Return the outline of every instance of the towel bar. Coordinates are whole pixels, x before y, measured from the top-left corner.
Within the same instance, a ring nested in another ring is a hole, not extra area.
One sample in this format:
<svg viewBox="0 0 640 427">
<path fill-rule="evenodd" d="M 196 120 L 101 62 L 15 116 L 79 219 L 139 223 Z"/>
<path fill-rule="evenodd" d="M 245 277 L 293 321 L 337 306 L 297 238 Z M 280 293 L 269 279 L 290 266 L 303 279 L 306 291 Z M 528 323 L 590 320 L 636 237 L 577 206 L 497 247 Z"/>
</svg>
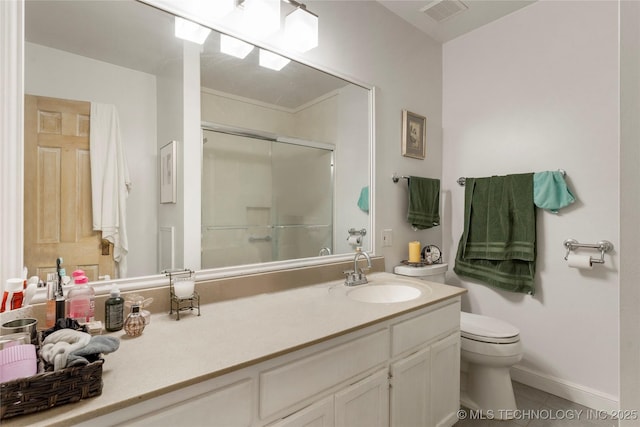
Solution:
<svg viewBox="0 0 640 427">
<path fill-rule="evenodd" d="M 409 179 L 409 176 L 399 176 L 395 173 L 393 173 L 392 178 L 393 182 L 396 183 L 401 179 Z"/>
<path fill-rule="evenodd" d="M 464 186 L 465 185 L 466 179 L 465 177 L 459 177 L 456 181 L 460 186 Z M 564 176 L 566 175 L 566 171 L 562 169 L 558 169 L 559 172 Z M 397 182 L 396 178 L 394 178 L 394 182 Z M 394 175 L 395 177 L 395 174 Z"/>
</svg>

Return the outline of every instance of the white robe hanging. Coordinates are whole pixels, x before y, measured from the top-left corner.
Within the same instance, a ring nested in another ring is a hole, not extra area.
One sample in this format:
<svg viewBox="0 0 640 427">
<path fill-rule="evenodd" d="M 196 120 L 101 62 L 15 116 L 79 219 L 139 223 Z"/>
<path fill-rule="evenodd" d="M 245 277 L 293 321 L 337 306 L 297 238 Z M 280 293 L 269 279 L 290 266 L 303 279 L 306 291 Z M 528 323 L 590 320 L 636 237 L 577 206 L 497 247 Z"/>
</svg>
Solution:
<svg viewBox="0 0 640 427">
<path fill-rule="evenodd" d="M 95 103 L 91 102 L 90 131 L 90 153 L 92 192 L 93 229 L 102 231 L 102 238 L 107 240 L 114 245 L 113 259 L 117 264 L 116 277 L 126 277 L 127 266 L 126 261 L 128 250 L 128 244 L 126 228 L 126 202 L 131 185 L 127 163 L 121 139 L 117 109 L 114 105 Z"/>
</svg>

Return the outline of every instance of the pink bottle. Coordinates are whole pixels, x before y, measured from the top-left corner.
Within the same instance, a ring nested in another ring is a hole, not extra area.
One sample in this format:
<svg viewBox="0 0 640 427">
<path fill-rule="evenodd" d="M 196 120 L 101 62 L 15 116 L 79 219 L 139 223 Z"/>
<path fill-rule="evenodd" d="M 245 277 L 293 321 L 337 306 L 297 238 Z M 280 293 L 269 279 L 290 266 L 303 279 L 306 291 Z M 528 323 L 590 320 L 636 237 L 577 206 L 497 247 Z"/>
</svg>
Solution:
<svg viewBox="0 0 640 427">
<path fill-rule="evenodd" d="M 76 320 L 81 323 L 93 321 L 95 316 L 95 292 L 93 288 L 87 284 L 89 281 L 83 270 L 77 270 L 72 273 L 74 284 L 67 295 L 68 307 L 68 317 Z"/>
</svg>

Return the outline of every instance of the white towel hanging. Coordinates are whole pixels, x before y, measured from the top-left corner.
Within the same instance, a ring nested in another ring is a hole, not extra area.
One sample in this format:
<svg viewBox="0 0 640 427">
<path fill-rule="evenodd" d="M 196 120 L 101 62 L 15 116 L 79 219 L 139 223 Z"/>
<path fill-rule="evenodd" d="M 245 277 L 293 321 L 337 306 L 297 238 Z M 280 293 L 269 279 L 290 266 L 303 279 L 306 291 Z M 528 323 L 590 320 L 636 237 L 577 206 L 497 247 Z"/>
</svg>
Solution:
<svg viewBox="0 0 640 427">
<path fill-rule="evenodd" d="M 90 131 L 90 150 L 93 220 L 93 229 L 102 231 L 102 237 L 114 245 L 113 257 L 117 264 L 117 271 L 118 277 L 126 277 L 126 256 L 128 252 L 128 244 L 126 228 L 126 201 L 131 185 L 128 168 L 120 133 L 118 113 L 115 105 L 95 103 L 91 102 Z"/>
</svg>

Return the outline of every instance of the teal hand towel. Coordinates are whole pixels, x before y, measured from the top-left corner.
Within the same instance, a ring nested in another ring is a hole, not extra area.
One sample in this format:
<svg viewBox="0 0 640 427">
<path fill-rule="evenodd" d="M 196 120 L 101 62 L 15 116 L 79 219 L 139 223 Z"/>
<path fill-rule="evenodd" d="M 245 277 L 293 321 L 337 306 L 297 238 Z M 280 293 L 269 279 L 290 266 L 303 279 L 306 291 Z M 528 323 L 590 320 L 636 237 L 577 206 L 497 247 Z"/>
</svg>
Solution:
<svg viewBox="0 0 640 427">
<path fill-rule="evenodd" d="M 420 177 L 410 176 L 408 184 L 409 186 L 409 196 L 408 221 L 412 226 L 418 229 L 425 229 L 440 225 L 439 206 L 440 180 Z"/>
<path fill-rule="evenodd" d="M 367 213 L 369 212 L 369 188 L 370 187 L 366 186 L 361 189 L 361 190 L 357 204 L 359 208 L 363 211 Z"/>
<path fill-rule="evenodd" d="M 569 205 L 575 201 L 575 197 L 567 186 L 563 174 L 559 171 L 547 171 L 535 173 L 533 179 L 533 186 L 534 202 L 537 207 L 550 210 L 553 213 L 558 213 L 558 210 Z"/>
<path fill-rule="evenodd" d="M 464 230 L 459 243 L 454 270 L 457 274 L 478 280 L 486 284 L 510 291 L 531 294 L 535 293 L 534 284 L 536 253 L 536 236 L 535 207 L 533 201 L 533 173 L 487 178 L 466 178 L 465 190 Z"/>
</svg>

